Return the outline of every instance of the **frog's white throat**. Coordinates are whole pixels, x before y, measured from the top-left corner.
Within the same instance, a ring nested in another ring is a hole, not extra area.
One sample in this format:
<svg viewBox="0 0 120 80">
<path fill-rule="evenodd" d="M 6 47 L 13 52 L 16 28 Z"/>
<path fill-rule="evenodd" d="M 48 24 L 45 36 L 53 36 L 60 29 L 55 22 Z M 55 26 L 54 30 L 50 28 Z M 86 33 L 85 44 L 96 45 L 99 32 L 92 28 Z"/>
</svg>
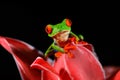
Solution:
<svg viewBox="0 0 120 80">
<path fill-rule="evenodd" d="M 70 33 L 70 31 L 62 31 L 60 32 L 53 37 L 53 38 L 55 42 L 55 43 L 59 44 L 59 42 L 63 42 L 67 41 Z"/>
</svg>

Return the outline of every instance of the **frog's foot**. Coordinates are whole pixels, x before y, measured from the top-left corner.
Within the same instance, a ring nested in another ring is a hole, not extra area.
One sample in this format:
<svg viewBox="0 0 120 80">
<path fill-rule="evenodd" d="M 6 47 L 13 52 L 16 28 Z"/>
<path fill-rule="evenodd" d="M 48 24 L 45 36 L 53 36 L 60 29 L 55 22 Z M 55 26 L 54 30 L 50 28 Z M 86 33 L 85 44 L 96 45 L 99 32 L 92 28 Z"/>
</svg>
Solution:
<svg viewBox="0 0 120 80">
<path fill-rule="evenodd" d="M 65 45 L 64 50 L 66 54 L 68 54 L 69 57 L 72 58 L 75 56 L 69 51 L 77 48 L 73 45 L 69 43 Z"/>
<path fill-rule="evenodd" d="M 63 53 L 61 52 L 56 52 L 55 54 L 55 58 L 56 56 L 57 58 L 61 56 Z"/>
<path fill-rule="evenodd" d="M 70 43 L 69 43 L 67 44 L 66 44 L 64 48 L 65 52 L 68 52 L 70 50 L 76 49 L 76 47 Z"/>
<path fill-rule="evenodd" d="M 62 56 L 63 53 L 61 52 L 56 52 L 55 55 L 55 57 L 60 58 L 58 57 Z M 69 57 L 72 58 L 75 56 L 70 52 L 66 52 Z"/>
</svg>

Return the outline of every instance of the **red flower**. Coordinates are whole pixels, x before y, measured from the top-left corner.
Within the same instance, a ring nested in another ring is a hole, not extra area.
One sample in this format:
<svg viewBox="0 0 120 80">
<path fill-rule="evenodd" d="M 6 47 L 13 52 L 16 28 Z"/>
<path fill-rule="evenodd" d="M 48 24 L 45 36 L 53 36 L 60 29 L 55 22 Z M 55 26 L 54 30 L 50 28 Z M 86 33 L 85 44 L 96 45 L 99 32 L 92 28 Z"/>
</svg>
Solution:
<svg viewBox="0 0 120 80">
<path fill-rule="evenodd" d="M 30 66 L 35 59 L 36 57 L 41 56 L 42 58 L 42 52 L 39 51 L 35 49 L 35 48 L 24 42 L 19 40 L 6 37 L 4 37 L 0 36 L 0 42 L 1 46 L 3 46 L 13 57 L 15 61 L 19 71 L 22 79 L 25 80 L 40 80 L 41 76 L 41 72 L 40 72 L 36 70 L 31 69 Z"/>
<path fill-rule="evenodd" d="M 22 41 L 15 39 L 1 36 L 0 38 L 0 42 L 1 46 L 3 46 L 13 57 L 16 62 L 17 65 L 21 76 L 22 78 L 22 80 L 105 80 L 105 76 L 106 76 L 104 72 L 108 72 L 103 69 L 103 68 L 95 54 L 94 50 L 91 44 L 84 42 L 80 42 L 76 43 L 73 38 L 70 43 L 65 46 L 65 54 L 61 54 L 58 58 L 54 59 L 54 61 L 52 61 L 49 57 L 48 59 L 44 59 L 43 53 L 39 51 L 33 47 L 26 43 Z M 111 80 L 119 80 L 120 78 L 120 71 L 117 71 L 113 77 L 112 76 Z M 72 54 L 72 58 L 69 54 L 68 53 Z"/>
</svg>

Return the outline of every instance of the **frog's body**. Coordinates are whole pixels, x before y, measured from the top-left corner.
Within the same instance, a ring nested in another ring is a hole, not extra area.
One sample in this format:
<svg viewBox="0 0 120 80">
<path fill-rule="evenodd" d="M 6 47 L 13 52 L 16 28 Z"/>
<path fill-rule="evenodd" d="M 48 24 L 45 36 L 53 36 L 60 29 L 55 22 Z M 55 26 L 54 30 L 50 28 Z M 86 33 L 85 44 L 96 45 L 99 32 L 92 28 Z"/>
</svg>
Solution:
<svg viewBox="0 0 120 80">
<path fill-rule="evenodd" d="M 53 38 L 54 42 L 53 42 L 45 53 L 45 55 L 46 57 L 48 53 L 52 50 L 56 50 L 62 52 L 64 52 L 64 49 L 63 48 L 68 40 L 68 39 L 70 36 L 70 35 L 74 36 L 77 40 L 79 40 L 78 36 L 75 35 L 71 30 L 71 26 L 72 22 L 68 19 L 64 19 L 62 22 L 55 25 L 50 25 L 52 24 L 47 25 L 45 29 L 48 34 L 48 36 Z M 81 38 L 82 40 L 82 37 Z"/>
<path fill-rule="evenodd" d="M 68 39 L 70 32 L 71 31 L 61 31 L 60 33 L 56 34 L 57 35 L 53 37 L 54 42 L 59 46 L 61 47 L 65 46 L 62 44 L 66 43 L 66 42 Z"/>
</svg>

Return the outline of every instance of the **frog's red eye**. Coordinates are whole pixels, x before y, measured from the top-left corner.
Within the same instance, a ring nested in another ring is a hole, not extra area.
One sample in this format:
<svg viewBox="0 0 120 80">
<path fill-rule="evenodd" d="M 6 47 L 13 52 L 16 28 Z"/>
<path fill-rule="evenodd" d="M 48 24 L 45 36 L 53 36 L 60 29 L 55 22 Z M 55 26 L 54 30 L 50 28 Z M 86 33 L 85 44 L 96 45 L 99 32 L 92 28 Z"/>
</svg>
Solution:
<svg viewBox="0 0 120 80">
<path fill-rule="evenodd" d="M 52 27 L 49 25 L 47 25 L 45 29 L 45 30 L 49 35 L 52 31 Z"/>
<path fill-rule="evenodd" d="M 66 19 L 66 25 L 69 27 L 71 27 L 72 23 L 70 19 Z"/>
</svg>

